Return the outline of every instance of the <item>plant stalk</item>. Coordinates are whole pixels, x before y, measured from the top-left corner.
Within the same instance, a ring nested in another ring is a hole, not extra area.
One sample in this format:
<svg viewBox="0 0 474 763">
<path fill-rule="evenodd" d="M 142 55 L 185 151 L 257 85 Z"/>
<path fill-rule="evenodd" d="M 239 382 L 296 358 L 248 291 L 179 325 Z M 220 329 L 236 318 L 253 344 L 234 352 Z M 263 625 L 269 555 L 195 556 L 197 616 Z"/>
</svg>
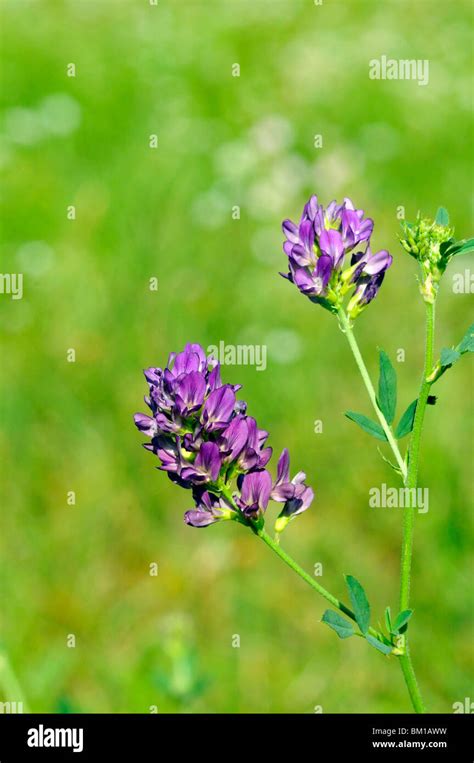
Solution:
<svg viewBox="0 0 474 763">
<path fill-rule="evenodd" d="M 285 551 L 281 547 L 278 541 L 274 540 L 262 527 L 251 526 L 254 533 L 263 540 L 265 544 L 271 548 L 275 553 L 281 559 L 319 594 L 329 602 L 334 607 L 339 610 L 353 621 L 357 623 L 356 617 L 353 611 L 329 592 L 322 586 L 308 573 Z M 221 485 L 220 490 L 230 505 L 238 512 L 238 508 L 235 503 L 231 490 L 225 486 Z M 378 631 L 369 626 L 368 633 L 378 640 L 383 641 L 382 635 Z"/>
<path fill-rule="evenodd" d="M 426 333 L 425 356 L 422 380 L 415 413 L 413 428 L 409 444 L 408 472 L 406 482 L 407 488 L 416 488 L 418 483 L 419 460 L 422 431 L 428 398 L 432 382 L 427 380 L 431 374 L 433 363 L 435 316 L 435 302 L 425 302 L 426 314 Z M 400 611 L 408 609 L 410 602 L 411 568 L 412 564 L 415 508 L 409 507 L 404 510 L 400 581 Z M 400 663 L 415 711 L 422 714 L 425 709 L 410 656 L 408 641 L 405 642 L 406 654 L 400 657 Z"/>
<path fill-rule="evenodd" d="M 376 394 L 367 369 L 361 354 L 349 320 L 343 308 L 340 308 L 338 312 L 340 323 L 346 336 L 367 391 L 368 395 L 378 419 L 397 462 L 399 468 L 404 482 L 407 477 L 407 466 L 401 454 L 394 436 L 391 429 L 377 403 Z"/>
<path fill-rule="evenodd" d="M 286 552 L 281 547 L 263 528 L 256 531 L 257 535 L 295 572 L 317 592 L 328 601 L 331 605 L 339 610 L 353 621 L 357 623 L 355 615 L 352 610 L 330 593 L 322 586 L 310 575 Z M 371 627 L 367 630 L 371 635 L 381 641 L 381 634 Z"/>
<path fill-rule="evenodd" d="M 435 309 L 434 303 L 426 303 L 426 340 L 423 376 L 415 414 L 413 427 L 408 454 L 408 468 L 401 455 L 391 429 L 378 406 L 374 389 L 351 327 L 350 322 L 344 310 L 339 309 L 339 319 L 350 346 L 375 411 L 400 468 L 404 484 L 408 488 L 416 488 L 418 479 L 419 455 L 424 417 L 431 384 L 428 380 L 432 370 L 433 360 Z M 401 558 L 400 589 L 400 611 L 409 609 L 409 601 L 415 509 L 410 507 L 404 510 L 403 519 L 403 534 Z M 408 642 L 405 636 L 404 654 L 399 657 L 401 667 L 414 710 L 418 713 L 426 712 L 412 662 Z"/>
<path fill-rule="evenodd" d="M 405 484 L 407 488 L 416 488 L 418 481 L 419 457 L 423 424 L 431 383 L 427 379 L 432 369 L 433 361 L 435 310 L 435 304 L 426 303 L 426 342 L 423 375 L 415 413 L 412 433 L 410 438 L 407 479 Z M 415 515 L 415 508 L 404 509 L 402 552 L 401 559 L 400 597 L 400 610 L 407 609 L 409 605 L 414 523 Z"/>
</svg>

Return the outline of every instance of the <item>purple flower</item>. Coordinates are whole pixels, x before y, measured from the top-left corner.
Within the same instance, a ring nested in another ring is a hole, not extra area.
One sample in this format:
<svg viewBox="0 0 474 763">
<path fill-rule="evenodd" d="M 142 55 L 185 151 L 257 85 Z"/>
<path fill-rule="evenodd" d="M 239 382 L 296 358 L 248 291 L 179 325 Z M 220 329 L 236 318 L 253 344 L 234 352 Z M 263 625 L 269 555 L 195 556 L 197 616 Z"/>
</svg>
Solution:
<svg viewBox="0 0 474 763">
<path fill-rule="evenodd" d="M 264 513 L 268 505 L 269 500 L 272 487 L 272 479 L 270 473 L 265 470 L 248 473 L 239 480 L 240 494 L 237 503 L 246 517 L 255 518 L 260 514 Z"/>
<path fill-rule="evenodd" d="M 157 434 L 158 430 L 157 424 L 154 418 L 143 414 L 137 413 L 134 417 L 135 424 L 140 431 L 149 436 L 153 437 Z"/>
<path fill-rule="evenodd" d="M 287 449 L 283 450 L 278 463 L 277 478 L 271 494 L 271 499 L 285 504 L 275 524 L 275 529 L 277 533 L 282 532 L 285 528 L 289 521 L 309 508 L 314 498 L 314 493 L 312 489 L 305 484 L 306 476 L 304 472 L 298 472 L 290 483 L 289 476 L 289 455 Z"/>
<path fill-rule="evenodd" d="M 311 487 L 302 485 L 297 487 L 294 497 L 287 500 L 275 524 L 275 530 L 280 533 L 291 519 L 307 510 L 311 504 L 314 498 L 314 492 Z"/>
<path fill-rule="evenodd" d="M 206 430 L 210 432 L 225 429 L 233 414 L 236 400 L 234 390 L 231 385 L 225 385 L 217 388 L 212 391 L 207 399 L 202 412 L 201 420 Z"/>
<path fill-rule="evenodd" d="M 290 460 L 288 451 L 285 447 L 279 459 L 277 469 L 277 478 L 271 494 L 274 501 L 284 502 L 288 499 L 293 497 L 294 493 L 294 485 L 290 484 L 289 473 L 289 466 Z"/>
<path fill-rule="evenodd" d="M 251 417 L 245 417 L 246 435 L 245 445 L 237 459 L 237 465 L 241 471 L 248 471 L 252 469 L 259 469 L 264 467 L 270 459 L 272 454 L 272 447 L 263 448 L 269 433 L 264 430 L 259 430 L 255 419 Z"/>
<path fill-rule="evenodd" d="M 367 305 L 375 298 L 384 279 L 385 272 L 383 271 L 373 276 L 367 275 L 361 275 L 357 281 L 357 286 L 353 296 L 348 304 L 347 310 L 348 314 L 351 318 L 355 318 L 362 310 Z"/>
<path fill-rule="evenodd" d="M 346 197 L 341 210 L 341 231 L 346 248 L 350 249 L 359 244 L 370 239 L 373 231 L 374 223 L 371 218 L 364 218 L 364 214 L 363 210 L 355 210 L 351 200 Z"/>
<path fill-rule="evenodd" d="M 391 255 L 385 250 L 381 250 L 373 254 L 369 244 L 365 252 L 360 252 L 352 256 L 351 265 L 357 265 L 352 280 L 356 283 L 361 275 L 366 275 L 373 276 L 385 271 L 391 266 L 393 259 Z"/>
<path fill-rule="evenodd" d="M 194 527 L 205 527 L 216 522 L 225 517 L 228 519 L 233 512 L 223 500 L 207 491 L 201 494 L 195 492 L 196 509 L 186 511 L 184 517 L 185 523 Z"/>
<path fill-rule="evenodd" d="M 165 435 L 161 435 L 153 438 L 151 443 L 146 443 L 144 447 L 157 455 L 161 462 L 160 470 L 180 474 L 182 465 L 181 446 L 179 437 L 175 439 Z"/>
<path fill-rule="evenodd" d="M 268 432 L 259 428 L 255 419 L 247 414 L 246 402 L 236 400 L 236 393 L 241 386 L 221 383 L 220 365 L 197 344 L 187 344 L 183 352 L 170 354 L 166 369 L 151 367 L 144 372 L 150 390 L 145 400 L 151 414 L 136 413 L 134 418 L 137 429 L 151 439 L 144 446 L 160 460 L 159 469 L 166 472 L 171 480 L 181 487 L 192 490 L 195 506 L 184 514 L 186 523 L 198 527 L 205 527 L 218 521 L 232 519 L 247 525 L 261 526 L 270 499 L 282 502 L 289 508 L 291 501 L 301 500 L 309 506 L 303 472 L 289 481 L 289 457 L 286 449 L 280 458 L 276 483 L 273 489 L 271 475 L 265 468 L 272 456 L 272 448 L 267 446 Z"/>
<path fill-rule="evenodd" d="M 298 228 L 288 220 L 283 223 L 283 229 L 288 239 L 285 250 L 295 263 L 302 266 L 310 266 L 316 264 L 316 256 L 314 250 L 315 235 L 313 223 L 308 219 L 302 219 Z"/>
<path fill-rule="evenodd" d="M 345 249 L 341 233 L 333 229 L 328 230 L 323 230 L 319 238 L 319 247 L 322 254 L 330 257 L 332 261 L 332 267 L 337 268 L 341 265 L 344 259 Z"/>
<path fill-rule="evenodd" d="M 326 293 L 326 290 L 334 265 L 332 257 L 323 253 L 318 259 L 315 267 L 311 269 L 300 267 L 296 268 L 290 262 L 291 279 L 297 286 L 301 292 L 308 296 L 319 296 Z"/>
<path fill-rule="evenodd" d="M 241 453 L 246 445 L 248 440 L 248 427 L 247 418 L 243 415 L 236 415 L 222 434 L 219 440 L 219 446 L 226 462 L 234 461 Z"/>
<path fill-rule="evenodd" d="M 271 494 L 271 498 L 276 501 L 285 503 L 285 506 L 280 516 L 292 513 L 302 513 L 312 502 L 314 495 L 313 491 L 305 485 L 306 474 L 300 470 L 290 482 L 289 473 L 290 459 L 288 450 L 285 448 L 282 453 L 278 462 L 277 473 L 277 479 L 273 487 Z M 299 511 L 294 510 L 290 512 L 287 507 L 291 502 L 300 501 Z M 305 504 L 304 508 L 300 507 Z"/>
<path fill-rule="evenodd" d="M 165 371 L 165 375 L 169 378 L 178 378 L 184 374 L 188 374 L 194 371 L 202 372 L 206 369 L 207 361 L 205 353 L 202 347 L 197 344 L 187 344 L 183 352 L 177 354 L 171 353 L 168 360 L 168 367 Z"/>
<path fill-rule="evenodd" d="M 203 374 L 198 371 L 192 371 L 189 373 L 179 376 L 174 386 L 176 408 L 180 416 L 185 417 L 200 409 L 203 403 L 206 390 L 206 380 Z"/>
<path fill-rule="evenodd" d="M 222 463 L 219 448 L 214 442 L 204 442 L 201 447 L 192 465 L 184 467 L 181 472 L 181 476 L 183 480 L 196 483 L 205 482 L 216 482 L 219 475 Z"/>
<path fill-rule="evenodd" d="M 372 219 L 364 216 L 364 211 L 356 208 L 347 196 L 341 205 L 333 200 L 326 209 L 319 203 L 316 196 L 312 196 L 304 207 L 300 222 L 296 224 L 290 220 L 284 220 L 282 227 L 286 238 L 283 249 L 288 258 L 288 272 L 280 274 L 296 285 L 301 292 L 315 302 L 335 313 L 342 307 L 345 295 L 352 286 L 356 285 L 358 312 L 370 301 L 360 299 L 361 293 L 372 294 L 374 282 L 366 289 L 368 276 L 374 276 L 384 272 L 391 266 L 392 258 L 385 250 L 372 254 L 370 244 L 374 223 Z M 354 248 L 364 246 L 364 250 L 354 255 Z M 378 289 L 384 277 L 377 279 Z"/>
</svg>

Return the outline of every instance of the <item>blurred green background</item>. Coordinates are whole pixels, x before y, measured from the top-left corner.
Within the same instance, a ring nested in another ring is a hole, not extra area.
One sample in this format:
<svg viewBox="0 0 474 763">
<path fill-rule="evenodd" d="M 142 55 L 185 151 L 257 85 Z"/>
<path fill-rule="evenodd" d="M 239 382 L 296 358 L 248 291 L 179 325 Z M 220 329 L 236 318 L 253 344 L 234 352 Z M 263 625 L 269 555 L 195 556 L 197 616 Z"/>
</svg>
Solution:
<svg viewBox="0 0 474 763">
<path fill-rule="evenodd" d="M 296 218 L 312 191 L 325 202 L 348 194 L 376 220 L 374 245 L 392 250 L 395 261 L 378 298 L 357 321 L 356 331 L 370 370 L 375 376 L 379 345 L 392 356 L 402 347 L 407 359 L 399 365 L 399 414 L 415 396 L 422 366 L 423 308 L 415 280 L 415 264 L 397 245 L 397 207 L 405 206 L 407 218 L 446 205 L 460 238 L 471 233 L 471 3 L 327 0 L 319 7 L 310 0 L 171 0 L 32 2 L 2 2 L 2 273 L 24 273 L 24 299 L 0 295 L 2 516 L 0 638 L 33 711 L 124 712 L 276 712 L 397 712 L 411 709 L 398 666 L 355 639 L 343 643 L 319 621 L 326 605 L 245 529 L 226 523 L 199 532 L 182 524 L 190 495 L 172 485 L 141 446 L 131 415 L 144 409 L 144 366 L 160 365 L 186 342 L 268 345 L 267 371 L 248 366 L 224 368 L 224 380 L 245 385 L 241 394 L 278 453 L 288 445 L 294 468 L 304 469 L 317 494 L 311 509 L 288 529 L 283 543 L 308 571 L 323 563 L 322 584 L 345 598 L 343 573 L 354 573 L 368 589 L 376 620 L 387 604 L 397 607 L 401 512 L 368 508 L 368 488 L 395 479 L 371 440 L 341 414 L 349 408 L 370 414 L 363 387 L 335 319 L 302 297 L 276 273 L 285 266 L 280 225 L 284 217 Z M 453 703 L 472 695 L 472 380 L 468 358 L 437 384 L 438 404 L 427 412 L 420 483 L 430 486 L 430 512 L 418 517 L 413 577 L 412 653 L 429 709 L 451 713 Z M 458 343 L 470 321 L 470 295 L 452 293 L 452 275 L 470 266 L 460 258 L 450 266 L 439 298 L 437 348 Z M 430 60 L 429 86 L 410 81 L 373 81 L 368 78 L 368 60 L 382 56 Z M 323 420 L 323 433 L 314 434 L 314 420 Z M 323 148 L 314 148 L 314 135 L 323 135 Z M 75 363 L 66 362 L 69 347 L 76 351 Z M 76 77 L 66 76 L 69 63 L 76 64 Z M 67 219 L 68 206 L 76 207 L 76 220 Z M 232 635 L 240 635 L 241 648 L 232 648 Z M 158 148 L 149 148 L 150 135 L 157 134 Z M 69 633 L 76 637 L 76 648 L 66 646 Z"/>
</svg>

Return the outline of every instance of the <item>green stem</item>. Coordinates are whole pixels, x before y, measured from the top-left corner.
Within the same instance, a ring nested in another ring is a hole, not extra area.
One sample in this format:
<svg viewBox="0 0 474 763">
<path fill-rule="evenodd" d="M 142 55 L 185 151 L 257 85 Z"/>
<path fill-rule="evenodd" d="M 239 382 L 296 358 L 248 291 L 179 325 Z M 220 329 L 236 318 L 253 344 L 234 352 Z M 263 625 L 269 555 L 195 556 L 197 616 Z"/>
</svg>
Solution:
<svg viewBox="0 0 474 763">
<path fill-rule="evenodd" d="M 425 713 L 426 709 L 422 698 L 409 652 L 408 643 L 405 644 L 406 654 L 399 657 L 401 667 L 413 707 L 416 713 Z"/>
<path fill-rule="evenodd" d="M 28 713 L 29 711 L 23 692 L 13 669 L 5 651 L 1 650 L 0 653 L 0 686 L 3 690 L 5 702 L 14 702 L 22 705 L 22 713 Z"/>
<path fill-rule="evenodd" d="M 356 617 L 352 610 L 350 609 L 330 593 L 322 586 L 310 575 L 288 554 L 283 550 L 277 542 L 273 540 L 269 534 L 262 528 L 256 531 L 257 535 L 295 572 L 317 592 L 322 596 L 333 606 L 338 609 L 356 623 Z M 380 634 L 374 628 L 369 628 L 369 634 L 382 641 Z"/>
<path fill-rule="evenodd" d="M 427 322 L 425 358 L 422 382 L 417 404 L 409 450 L 408 469 L 404 462 L 390 428 L 378 406 L 374 389 L 353 333 L 348 317 L 342 309 L 339 310 L 339 318 L 364 382 L 372 404 L 399 466 L 405 486 L 409 488 L 417 486 L 420 444 L 425 412 L 431 384 L 427 379 L 432 370 L 433 360 L 434 322 L 435 305 L 426 303 Z M 400 612 L 409 608 L 409 600 L 415 508 L 404 509 L 401 573 L 400 578 Z M 408 643 L 405 637 L 405 654 L 400 656 L 400 663 L 413 707 L 417 713 L 424 713 L 425 709 L 411 659 Z"/>
<path fill-rule="evenodd" d="M 376 394 L 368 372 L 360 351 L 351 326 L 350 321 L 342 307 L 338 312 L 340 323 L 346 336 L 368 393 L 368 395 L 378 419 L 397 462 L 404 482 L 407 477 L 407 468 L 391 429 L 377 403 Z"/>
<path fill-rule="evenodd" d="M 330 593 L 322 586 L 309 574 L 286 552 L 281 547 L 263 528 L 252 525 L 251 528 L 286 564 L 318 593 L 322 596 L 333 606 L 338 609 L 353 621 L 357 622 L 354 612 Z M 217 488 L 226 499 L 230 506 L 234 508 L 238 516 L 239 512 L 232 495 L 232 491 L 225 485 L 221 485 Z M 383 641 L 381 634 L 370 626 L 368 633 L 379 640 Z"/>
<path fill-rule="evenodd" d="M 425 357 L 422 381 L 418 398 L 409 448 L 408 471 L 406 482 L 406 488 L 417 488 L 418 479 L 419 457 L 422 431 L 427 402 L 431 386 L 427 379 L 432 369 L 433 361 L 434 330 L 435 316 L 435 305 L 426 303 L 426 336 Z M 415 508 L 404 509 L 402 550 L 401 561 L 400 604 L 400 610 L 409 608 L 411 568 Z"/>
<path fill-rule="evenodd" d="M 418 475 L 421 438 L 427 402 L 432 383 L 427 380 L 431 374 L 433 363 L 435 316 L 435 303 L 426 303 L 426 334 L 425 355 L 423 375 L 416 408 L 409 448 L 408 471 L 406 482 L 407 488 L 416 488 L 418 483 Z M 403 533 L 401 559 L 400 588 L 400 611 L 408 609 L 410 602 L 410 594 L 411 572 L 415 515 L 415 508 L 405 508 L 403 519 Z M 408 641 L 405 642 L 406 654 L 400 657 L 400 662 L 408 690 L 415 710 L 420 713 L 426 712 L 417 682 L 409 650 Z"/>
</svg>

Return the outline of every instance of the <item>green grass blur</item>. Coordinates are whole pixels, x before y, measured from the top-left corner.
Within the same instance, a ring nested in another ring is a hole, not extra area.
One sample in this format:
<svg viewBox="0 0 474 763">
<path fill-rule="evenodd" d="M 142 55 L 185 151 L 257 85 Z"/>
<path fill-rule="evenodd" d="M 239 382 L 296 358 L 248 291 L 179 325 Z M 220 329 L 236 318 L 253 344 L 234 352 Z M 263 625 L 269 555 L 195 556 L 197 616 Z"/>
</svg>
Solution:
<svg viewBox="0 0 474 763">
<path fill-rule="evenodd" d="M 182 524 L 190 495 L 172 485 L 141 446 L 131 415 L 144 408 L 142 367 L 162 364 L 187 341 L 267 344 L 269 356 L 265 373 L 248 366 L 223 368 L 224 380 L 245 385 L 242 393 L 277 453 L 288 445 L 294 468 L 304 469 L 317 494 L 312 508 L 288 529 L 283 543 L 308 571 L 323 563 L 322 584 L 345 599 L 343 572 L 357 576 L 367 589 L 377 621 L 386 605 L 397 606 L 401 512 L 368 509 L 368 487 L 394 483 L 393 473 L 377 454 L 377 444 L 342 415 L 349 408 L 371 414 L 362 384 L 335 320 L 301 296 L 276 273 L 285 266 L 280 225 L 283 217 L 296 217 L 312 191 L 326 202 L 349 195 L 376 220 L 375 245 L 392 251 L 395 261 L 378 298 L 357 321 L 356 332 L 371 372 L 376 374 L 378 346 L 392 355 L 404 348 L 406 361 L 399 364 L 399 414 L 416 395 L 422 366 L 423 308 L 415 280 L 415 264 L 397 245 L 397 208 L 404 206 L 407 218 L 446 205 L 460 238 L 471 233 L 471 3 L 415 0 L 326 0 L 318 7 L 309 0 L 167 0 L 36 2 L 2 1 L 2 273 L 24 273 L 24 299 L 0 295 L 2 515 L 0 545 L 0 639 L 34 712 L 135 712 L 277 712 L 397 712 L 411 709 L 398 665 L 354 638 L 343 643 L 319 621 L 325 604 L 249 533 L 230 523 L 199 531 Z M 429 710 L 446 712 L 472 694 L 472 368 L 467 357 L 437 384 L 438 404 L 427 413 L 420 480 L 430 487 L 430 512 L 417 518 L 410 644 Z M 437 347 L 456 345 L 470 322 L 468 294 L 453 294 L 452 275 L 471 266 L 460 258 L 449 267 L 438 302 Z M 368 60 L 382 56 L 430 60 L 430 83 L 369 80 Z M 323 434 L 314 434 L 314 420 L 323 420 Z M 158 135 L 158 149 L 148 147 L 151 134 Z M 323 135 L 323 148 L 314 148 L 314 135 Z M 76 635 L 76 648 L 67 648 L 68 634 Z M 67 219 L 68 206 L 76 207 L 76 220 Z M 66 76 L 69 63 L 75 63 L 76 77 Z M 76 362 L 66 362 L 69 348 L 76 351 Z"/>
</svg>

